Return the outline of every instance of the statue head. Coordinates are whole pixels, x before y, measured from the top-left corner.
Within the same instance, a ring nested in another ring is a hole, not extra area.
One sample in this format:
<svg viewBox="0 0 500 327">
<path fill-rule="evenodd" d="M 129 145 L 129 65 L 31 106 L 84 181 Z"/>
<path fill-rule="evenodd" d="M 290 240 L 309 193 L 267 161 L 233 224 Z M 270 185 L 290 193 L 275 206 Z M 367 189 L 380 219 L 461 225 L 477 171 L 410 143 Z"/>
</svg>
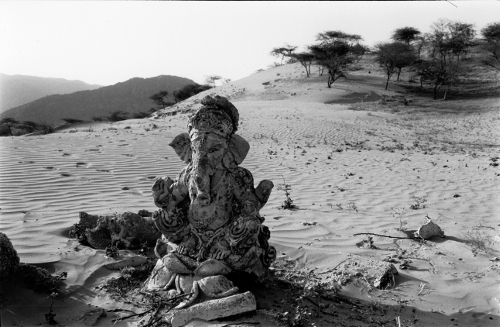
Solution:
<svg viewBox="0 0 500 327">
<path fill-rule="evenodd" d="M 239 114 L 236 108 L 226 98 L 218 96 L 213 97 L 207 96 L 200 102 L 204 105 L 188 119 L 188 133 L 183 133 L 175 137 L 170 144 L 182 160 L 187 163 L 191 163 L 191 167 L 196 186 L 192 194 L 198 198 L 200 203 L 207 204 L 211 202 L 208 194 L 210 189 L 210 177 L 219 169 L 231 169 L 237 167 L 246 157 L 250 147 L 247 141 L 235 133 L 238 127 Z"/>
<path fill-rule="evenodd" d="M 217 161 L 220 156 L 223 164 L 228 168 L 241 163 L 247 155 L 250 147 L 247 141 L 235 133 L 238 128 L 239 115 L 237 109 L 226 98 L 218 96 L 213 97 L 207 96 L 200 102 L 204 105 L 198 111 L 189 117 L 188 124 L 188 133 L 183 133 L 175 137 L 170 144 L 182 160 L 187 163 L 194 161 L 193 156 L 198 158 L 205 153 L 211 157 L 216 157 L 210 161 Z"/>
<path fill-rule="evenodd" d="M 224 138 L 228 138 L 237 131 L 239 118 L 239 114 L 236 108 L 226 98 L 218 96 L 213 97 L 207 96 L 201 100 L 203 106 L 193 115 L 189 118 L 188 125 L 188 132 L 191 139 L 198 134 L 207 133 L 214 133 Z"/>
</svg>

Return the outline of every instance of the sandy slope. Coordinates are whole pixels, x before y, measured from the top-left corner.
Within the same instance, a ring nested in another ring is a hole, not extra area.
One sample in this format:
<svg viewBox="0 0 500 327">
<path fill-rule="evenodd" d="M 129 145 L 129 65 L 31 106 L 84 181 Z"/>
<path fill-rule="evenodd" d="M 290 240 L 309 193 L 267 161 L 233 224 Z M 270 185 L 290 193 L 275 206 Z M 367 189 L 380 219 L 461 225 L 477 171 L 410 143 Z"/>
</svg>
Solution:
<svg viewBox="0 0 500 327">
<path fill-rule="evenodd" d="M 369 290 L 346 286 L 341 293 L 360 299 L 407 308 L 396 314 L 409 317 L 416 307 L 420 320 L 414 326 L 498 326 L 500 319 L 500 261 L 489 260 L 500 255 L 500 192 L 500 168 L 490 166 L 490 157 L 498 156 L 500 144 L 498 102 L 482 101 L 483 110 L 465 115 L 438 115 L 419 111 L 395 112 L 384 110 L 348 110 L 348 105 L 324 103 L 340 100 L 350 94 L 395 95 L 394 91 L 383 91 L 379 78 L 360 71 L 347 81 L 340 81 L 330 90 L 322 78 L 303 79 L 301 66 L 289 65 L 268 70 L 199 95 L 168 111 L 194 109 L 205 94 L 212 93 L 228 96 L 238 109 L 241 119 L 239 134 L 251 143 L 251 151 L 242 165 L 252 172 L 256 181 L 271 179 L 277 185 L 285 181 L 292 186 L 291 197 L 300 210 L 290 211 L 279 208 L 285 197 L 283 192 L 275 189 L 267 205 L 261 210 L 271 231 L 271 241 L 277 247 L 279 256 L 294 259 L 297 269 L 312 268 L 327 277 L 330 270 L 352 254 L 378 259 L 406 250 L 406 256 L 412 260 L 409 270 L 400 270 L 396 287 L 388 290 Z M 67 237 L 68 229 L 77 222 L 79 210 L 97 214 L 154 209 L 150 194 L 151 183 L 158 176 L 176 176 L 183 166 L 167 143 L 176 135 L 185 131 L 187 114 L 179 114 L 155 119 L 132 120 L 109 124 L 97 123 L 69 128 L 50 135 L 1 139 L 0 172 L 0 229 L 10 237 L 22 261 L 41 264 L 52 272 L 69 271 L 66 294 L 57 304 L 58 323 L 72 326 L 89 303 L 110 309 L 118 305 L 98 295 L 93 288 L 113 273 L 101 266 L 108 261 L 102 252 L 83 247 Z M 374 237 L 376 250 L 359 247 L 365 237 L 352 234 L 366 232 L 395 236 L 407 236 L 398 229 L 400 221 L 390 213 L 397 208 L 406 208 L 403 218 L 407 232 L 417 229 L 427 215 L 443 228 L 447 238 L 428 241 L 424 244 L 413 241 Z M 29 326 L 41 323 L 49 303 L 42 297 L 28 305 L 24 294 L 3 304 L 2 326 L 17 324 Z M 463 235 L 470 231 L 477 231 L 490 243 L 488 251 L 474 256 Z M 414 196 L 426 198 L 426 209 L 410 210 Z M 269 326 L 271 321 L 258 315 L 253 318 Z M 327 320 L 318 318 L 316 325 L 331 326 Z M 28 306 L 33 312 L 29 315 L 23 314 Z M 111 315 L 102 324 L 110 323 Z"/>
</svg>

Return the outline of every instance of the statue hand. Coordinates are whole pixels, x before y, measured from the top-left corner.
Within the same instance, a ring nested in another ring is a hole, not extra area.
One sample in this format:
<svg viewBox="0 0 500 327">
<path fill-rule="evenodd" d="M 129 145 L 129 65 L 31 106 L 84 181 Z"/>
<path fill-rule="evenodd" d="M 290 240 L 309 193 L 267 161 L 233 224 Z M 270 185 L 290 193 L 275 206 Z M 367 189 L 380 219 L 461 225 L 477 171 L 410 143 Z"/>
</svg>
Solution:
<svg viewBox="0 0 500 327">
<path fill-rule="evenodd" d="M 155 205 L 161 208 L 161 207 L 166 206 L 167 203 L 168 205 L 169 195 L 172 193 L 171 188 L 174 182 L 171 178 L 167 177 L 160 177 L 162 178 L 157 178 L 152 188 L 152 192 Z"/>
<path fill-rule="evenodd" d="M 210 250 L 209 257 L 218 260 L 223 260 L 228 257 L 231 253 L 231 250 L 229 246 L 226 241 L 222 241 L 217 244 Z"/>
<path fill-rule="evenodd" d="M 259 184 L 255 190 L 256 191 L 256 195 L 259 199 L 261 203 L 261 206 L 264 206 L 267 202 L 274 186 L 274 184 L 269 180 L 262 180 Z"/>
</svg>

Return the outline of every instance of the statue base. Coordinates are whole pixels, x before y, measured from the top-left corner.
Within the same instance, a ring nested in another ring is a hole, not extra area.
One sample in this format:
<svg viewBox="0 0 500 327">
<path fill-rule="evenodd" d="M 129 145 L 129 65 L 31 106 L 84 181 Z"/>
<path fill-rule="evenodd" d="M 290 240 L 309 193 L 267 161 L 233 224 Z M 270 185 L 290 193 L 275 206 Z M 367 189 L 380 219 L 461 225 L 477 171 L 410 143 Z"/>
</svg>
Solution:
<svg viewBox="0 0 500 327">
<path fill-rule="evenodd" d="M 206 301 L 196 304 L 184 309 L 175 309 L 168 312 L 164 318 L 165 321 L 169 323 L 174 327 L 183 326 L 192 320 L 202 320 L 207 321 L 231 316 L 256 310 L 256 301 L 255 297 L 251 292 L 247 291 L 247 292 L 230 296 L 220 299 L 215 299 Z"/>
</svg>

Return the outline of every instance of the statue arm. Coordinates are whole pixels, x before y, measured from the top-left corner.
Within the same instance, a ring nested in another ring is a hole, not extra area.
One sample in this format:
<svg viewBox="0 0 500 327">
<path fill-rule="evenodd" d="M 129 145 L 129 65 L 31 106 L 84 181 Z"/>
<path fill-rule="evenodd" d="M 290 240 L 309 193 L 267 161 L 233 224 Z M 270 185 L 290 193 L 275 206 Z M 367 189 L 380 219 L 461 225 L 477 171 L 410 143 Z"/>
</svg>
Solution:
<svg viewBox="0 0 500 327">
<path fill-rule="evenodd" d="M 245 215 L 254 214 L 258 214 L 258 212 L 263 205 L 257 195 L 253 184 L 254 182 L 252 174 L 246 169 L 238 166 L 235 176 L 236 180 L 234 193 L 236 201 L 238 202 L 241 208 L 241 213 Z"/>
<path fill-rule="evenodd" d="M 187 174 L 185 168 L 180 174 L 178 180 L 174 181 L 169 177 L 161 177 L 156 180 L 152 188 L 153 193 L 153 197 L 155 205 L 160 208 L 173 209 L 188 196 L 187 179 Z"/>
</svg>

